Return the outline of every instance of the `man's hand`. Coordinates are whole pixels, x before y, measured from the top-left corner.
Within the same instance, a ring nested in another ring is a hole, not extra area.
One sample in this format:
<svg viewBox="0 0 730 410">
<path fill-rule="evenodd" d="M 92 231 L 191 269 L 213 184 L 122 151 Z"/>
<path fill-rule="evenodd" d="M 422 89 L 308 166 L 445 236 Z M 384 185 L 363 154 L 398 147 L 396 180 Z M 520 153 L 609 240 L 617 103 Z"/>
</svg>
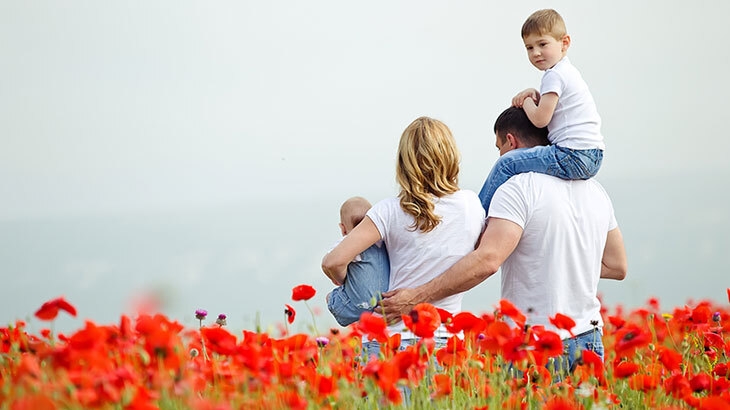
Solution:
<svg viewBox="0 0 730 410">
<path fill-rule="evenodd" d="M 388 324 L 394 324 L 401 320 L 401 315 L 409 314 L 415 305 L 419 302 L 416 295 L 418 293 L 413 289 L 404 288 L 386 292 L 382 294 L 383 298 L 380 303 L 380 307 L 376 308 L 376 312 L 383 313 Z"/>
<path fill-rule="evenodd" d="M 516 95 L 512 100 L 512 106 L 518 107 L 522 107 L 526 98 L 530 98 L 537 104 L 539 103 L 540 97 L 539 93 L 536 89 L 532 88 L 527 88 L 529 89 L 524 90 Z"/>
</svg>

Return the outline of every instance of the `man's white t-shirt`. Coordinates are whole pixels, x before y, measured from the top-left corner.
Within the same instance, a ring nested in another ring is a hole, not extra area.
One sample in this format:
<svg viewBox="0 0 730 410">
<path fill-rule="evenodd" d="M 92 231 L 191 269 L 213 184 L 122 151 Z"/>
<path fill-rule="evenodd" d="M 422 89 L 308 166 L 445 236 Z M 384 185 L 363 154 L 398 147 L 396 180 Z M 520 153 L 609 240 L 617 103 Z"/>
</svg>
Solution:
<svg viewBox="0 0 730 410">
<path fill-rule="evenodd" d="M 551 120 L 548 126 L 548 139 L 553 144 L 572 149 L 606 149 L 600 130 L 601 120 L 593 98 L 579 71 L 572 65 L 566 55 L 556 65 L 544 72 L 540 88 L 540 96 L 549 93 L 556 93 L 559 99 Z"/>
<path fill-rule="evenodd" d="M 388 198 L 377 203 L 367 212 L 367 216 L 374 222 L 388 251 L 390 262 L 390 273 L 389 290 L 404 288 L 414 288 L 425 283 L 438 276 L 467 254 L 473 251 L 485 223 L 485 213 L 478 197 L 473 191 L 462 190 L 434 200 L 434 213 L 441 217 L 441 221 L 432 231 L 424 232 L 413 228 L 414 217 L 402 210 L 398 197 Z M 454 314 L 460 312 L 463 295 L 459 293 L 433 303 L 436 307 L 444 309 Z M 391 333 L 400 332 L 403 338 L 416 338 L 411 332 L 402 332 L 404 326 L 402 322 L 388 328 Z M 435 336 L 449 336 L 442 327 Z"/>
<path fill-rule="evenodd" d="M 513 176 L 496 191 L 489 209 L 489 218 L 502 218 L 513 222 L 522 227 L 523 232 L 517 247 L 501 266 L 501 298 L 509 300 L 528 317 L 527 324 L 542 325 L 547 329 L 557 331 L 563 339 L 569 337 L 568 331 L 560 331 L 550 324 L 549 319 L 559 313 L 569 316 L 577 323 L 572 332 L 577 335 L 593 328 L 591 321 L 596 321 L 599 328 L 603 325 L 597 291 L 601 268 L 601 262 L 608 232 L 617 228 L 612 202 L 603 188 L 596 180 L 563 180 L 555 177 L 537 173 L 527 173 Z"/>
</svg>

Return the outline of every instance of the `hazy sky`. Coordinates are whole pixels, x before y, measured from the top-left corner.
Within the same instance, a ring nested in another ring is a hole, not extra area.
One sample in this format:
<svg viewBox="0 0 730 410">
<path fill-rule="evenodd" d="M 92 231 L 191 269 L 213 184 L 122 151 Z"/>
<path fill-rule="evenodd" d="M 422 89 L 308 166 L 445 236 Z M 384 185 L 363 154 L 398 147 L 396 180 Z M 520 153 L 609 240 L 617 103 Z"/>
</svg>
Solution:
<svg viewBox="0 0 730 410">
<path fill-rule="evenodd" d="M 3 278 L 0 323 L 28 315 L 46 299 L 63 294 L 79 305 L 82 317 L 113 321 L 140 289 L 163 289 L 170 294 L 166 312 L 183 320 L 197 307 L 224 310 L 247 326 L 258 309 L 267 323 L 277 320 L 292 286 L 308 282 L 320 289 L 314 304 L 321 306 L 329 285 L 318 266 L 322 255 L 337 238 L 338 207 L 349 195 L 362 195 L 374 202 L 397 193 L 394 178 L 395 153 L 400 133 L 416 116 L 427 115 L 443 120 L 454 133 L 462 154 L 461 187 L 477 191 L 498 155 L 494 146 L 493 121 L 519 89 L 538 86 L 541 73 L 529 64 L 519 33 L 523 21 L 534 9 L 553 7 L 563 15 L 573 42 L 568 54 L 590 87 L 602 118 L 607 150 L 598 178 L 611 194 L 628 247 L 630 271 L 625 283 L 601 285 L 607 300 L 636 305 L 655 295 L 677 305 L 689 298 L 723 298 L 727 285 L 729 239 L 730 140 L 726 120 L 730 58 L 725 42 L 730 3 L 723 1 L 506 2 L 464 1 L 277 2 L 101 1 L 0 1 L 0 274 Z M 493 278 L 466 296 L 464 308 L 489 311 L 498 298 L 499 278 Z"/>
</svg>

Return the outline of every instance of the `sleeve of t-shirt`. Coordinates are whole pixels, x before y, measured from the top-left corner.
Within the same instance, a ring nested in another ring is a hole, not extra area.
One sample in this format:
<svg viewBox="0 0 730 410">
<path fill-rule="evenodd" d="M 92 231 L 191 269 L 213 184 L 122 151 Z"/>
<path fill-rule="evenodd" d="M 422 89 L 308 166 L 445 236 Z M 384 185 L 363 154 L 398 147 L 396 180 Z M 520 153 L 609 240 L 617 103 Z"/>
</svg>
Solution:
<svg viewBox="0 0 730 410">
<path fill-rule="evenodd" d="M 552 70 L 547 70 L 543 76 L 540 89 L 540 95 L 544 95 L 548 93 L 556 93 L 560 98 L 565 88 L 565 84 L 562 78 L 556 71 Z"/>
<path fill-rule="evenodd" d="M 614 210 L 612 202 L 608 194 L 603 186 L 599 182 L 592 180 L 599 188 L 605 197 L 607 202 L 607 206 L 609 214 L 608 231 L 610 231 L 618 227 L 617 219 L 616 219 Z"/>
<path fill-rule="evenodd" d="M 392 215 L 392 198 L 388 198 L 377 203 L 372 207 L 371 207 L 366 214 L 374 223 L 380 234 L 380 238 L 385 241 L 387 246 L 388 225 Z"/>
<path fill-rule="evenodd" d="M 489 208 L 488 217 L 505 219 L 515 223 L 524 229 L 526 223 L 528 218 L 528 203 L 523 184 L 518 183 L 514 177 L 498 188 L 494 195 Z"/>
</svg>

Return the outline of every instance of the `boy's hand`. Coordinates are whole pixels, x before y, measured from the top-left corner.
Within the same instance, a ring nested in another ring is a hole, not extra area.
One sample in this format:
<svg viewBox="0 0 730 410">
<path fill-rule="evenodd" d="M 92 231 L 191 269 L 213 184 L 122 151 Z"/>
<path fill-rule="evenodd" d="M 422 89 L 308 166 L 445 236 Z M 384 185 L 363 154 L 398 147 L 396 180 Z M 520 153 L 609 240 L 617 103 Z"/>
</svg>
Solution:
<svg viewBox="0 0 730 410">
<path fill-rule="evenodd" d="M 527 98 L 531 98 L 537 105 L 539 102 L 540 96 L 538 91 L 533 88 L 528 88 L 517 94 L 512 100 L 512 106 L 519 107 L 521 108 L 523 106 L 524 102 Z"/>
</svg>

